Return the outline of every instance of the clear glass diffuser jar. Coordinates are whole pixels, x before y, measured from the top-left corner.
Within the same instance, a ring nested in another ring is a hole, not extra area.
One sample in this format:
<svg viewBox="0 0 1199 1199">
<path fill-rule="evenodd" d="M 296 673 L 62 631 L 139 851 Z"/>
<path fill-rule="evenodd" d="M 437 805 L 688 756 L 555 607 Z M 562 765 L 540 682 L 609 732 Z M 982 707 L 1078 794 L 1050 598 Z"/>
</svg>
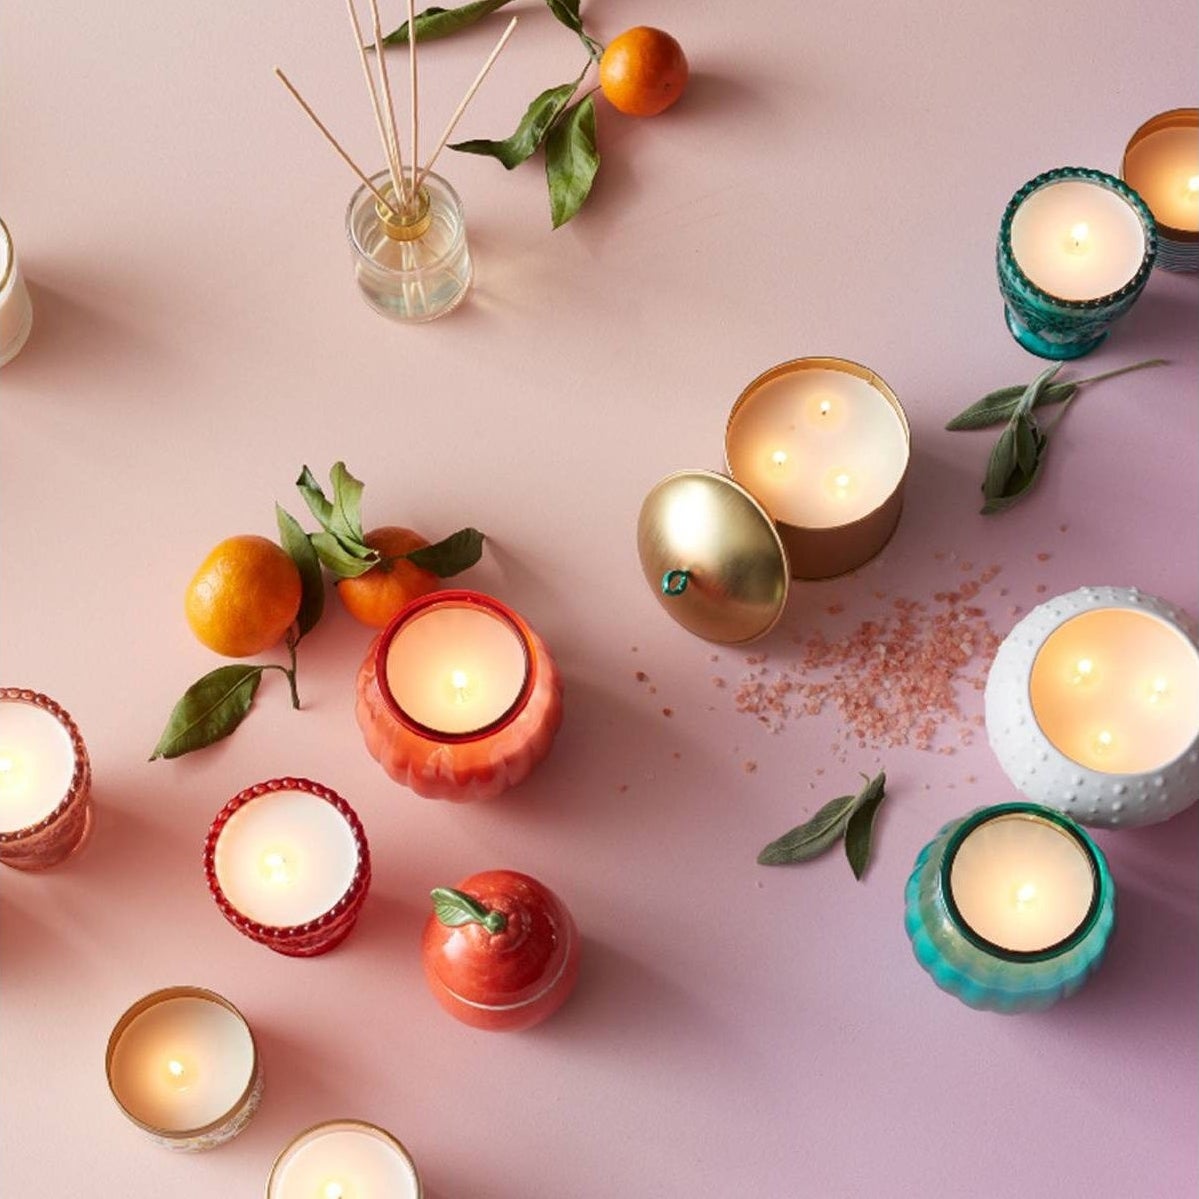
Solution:
<svg viewBox="0 0 1199 1199">
<path fill-rule="evenodd" d="M 385 170 L 372 177 L 372 185 L 403 214 L 400 218 L 383 206 L 366 186 L 361 187 L 353 194 L 347 212 L 347 232 L 354 256 L 357 281 L 368 303 L 380 313 L 397 321 L 425 322 L 456 309 L 468 293 L 473 276 L 460 198 L 445 179 L 431 172 L 424 176 L 412 213 L 404 212 L 395 198 L 389 175 Z M 405 170 L 405 179 L 411 181 L 412 170 Z"/>
</svg>

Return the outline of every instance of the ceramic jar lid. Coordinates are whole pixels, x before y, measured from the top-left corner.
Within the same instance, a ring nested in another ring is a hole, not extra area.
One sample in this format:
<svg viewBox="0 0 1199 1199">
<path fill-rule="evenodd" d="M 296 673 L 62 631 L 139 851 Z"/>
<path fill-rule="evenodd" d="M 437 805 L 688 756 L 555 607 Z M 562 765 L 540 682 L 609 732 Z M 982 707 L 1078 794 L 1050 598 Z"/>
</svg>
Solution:
<svg viewBox="0 0 1199 1199">
<path fill-rule="evenodd" d="M 789 592 L 790 568 L 787 552 L 770 515 L 748 491 L 725 475 L 703 470 L 684 470 L 668 476 L 652 489 L 643 503 L 638 522 L 638 550 L 645 578 L 670 616 L 690 632 L 709 641 L 731 644 L 750 642 L 768 633 L 779 620 Z"/>
</svg>

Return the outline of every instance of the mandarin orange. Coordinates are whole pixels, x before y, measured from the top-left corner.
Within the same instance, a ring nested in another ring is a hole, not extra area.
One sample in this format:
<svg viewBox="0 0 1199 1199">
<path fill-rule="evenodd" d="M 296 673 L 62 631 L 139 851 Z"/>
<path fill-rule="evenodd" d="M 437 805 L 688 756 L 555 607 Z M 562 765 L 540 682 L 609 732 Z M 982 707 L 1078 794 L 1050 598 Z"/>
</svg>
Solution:
<svg viewBox="0 0 1199 1199">
<path fill-rule="evenodd" d="M 689 72 L 687 60 L 679 43 L 664 31 L 649 26 L 638 26 L 625 31 L 609 43 L 600 60 L 599 71 L 600 87 L 607 100 L 622 113 L 635 116 L 651 116 L 659 114 L 678 100 L 686 85 Z"/>
<path fill-rule="evenodd" d="M 411 529 L 395 526 L 384 526 L 370 531 L 364 535 L 364 544 L 379 551 L 384 560 L 363 575 L 337 581 L 337 592 L 347 610 L 360 622 L 374 628 L 383 628 L 409 602 L 436 589 L 441 584 L 438 576 L 405 559 L 402 555 L 426 546 L 430 543 Z"/>
</svg>

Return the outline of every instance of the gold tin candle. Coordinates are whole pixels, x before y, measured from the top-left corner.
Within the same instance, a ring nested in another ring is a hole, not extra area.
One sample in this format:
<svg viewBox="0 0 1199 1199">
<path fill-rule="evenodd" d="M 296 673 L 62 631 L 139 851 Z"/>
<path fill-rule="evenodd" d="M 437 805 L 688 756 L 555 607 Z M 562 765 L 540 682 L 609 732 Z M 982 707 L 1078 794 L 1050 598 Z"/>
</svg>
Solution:
<svg viewBox="0 0 1199 1199">
<path fill-rule="evenodd" d="M 783 363 L 763 372 L 744 389 L 729 414 L 725 440 L 726 462 L 731 476 L 758 500 L 775 521 L 787 551 L 793 578 L 817 579 L 839 575 L 862 565 L 881 551 L 897 527 L 910 455 L 910 430 L 904 410 L 893 390 L 872 370 L 841 358 L 807 357 Z"/>
<path fill-rule="evenodd" d="M 33 314 L 30 296 L 22 274 L 10 232 L 4 222 L 0 219 L 0 366 L 7 364 L 21 351 L 31 331 Z"/>
<path fill-rule="evenodd" d="M 176 986 L 152 992 L 135 1002 L 119 1019 L 110 1036 L 106 1056 L 106 1070 L 110 1091 L 124 1115 L 159 1144 L 178 1151 L 193 1152 L 214 1148 L 234 1138 L 245 1128 L 259 1106 L 263 1084 L 261 1063 L 254 1037 L 244 1017 L 230 1001 L 209 990 L 190 986 Z"/>
<path fill-rule="evenodd" d="M 39 870 L 54 866 L 74 854 L 84 844 L 91 827 L 91 770 L 85 743 L 68 713 L 49 697 L 26 688 L 0 688 L 0 863 L 24 870 Z"/>
<path fill-rule="evenodd" d="M 415 1163 L 404 1145 L 390 1133 L 375 1125 L 360 1120 L 340 1119 L 319 1124 L 298 1134 L 279 1155 L 272 1168 L 266 1186 L 266 1199 L 423 1199 L 424 1192 Z"/>
<path fill-rule="evenodd" d="M 1157 114 L 1139 127 L 1129 141 L 1124 153 L 1121 172 L 1123 180 L 1141 196 L 1152 213 L 1157 226 L 1158 250 L 1156 265 L 1175 271 L 1199 271 L 1199 108 L 1178 108 Z"/>
</svg>

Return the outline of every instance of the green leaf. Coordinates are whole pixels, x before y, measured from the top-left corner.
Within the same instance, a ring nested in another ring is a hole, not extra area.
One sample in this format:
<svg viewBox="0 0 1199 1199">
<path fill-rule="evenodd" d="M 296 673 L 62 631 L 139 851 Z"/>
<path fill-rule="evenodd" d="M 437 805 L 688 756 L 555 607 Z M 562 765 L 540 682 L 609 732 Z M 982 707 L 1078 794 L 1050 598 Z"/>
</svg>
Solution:
<svg viewBox="0 0 1199 1199">
<path fill-rule="evenodd" d="M 340 540 L 327 531 L 310 535 L 309 540 L 320 561 L 338 578 L 354 578 L 366 573 L 376 565 L 377 561 L 368 561 L 354 556 L 347 551 Z"/>
<path fill-rule="evenodd" d="M 547 5 L 555 18 L 566 27 L 577 34 L 593 60 L 598 61 L 604 48 L 588 36 L 584 30 L 579 10 L 581 0 L 546 0 Z"/>
<path fill-rule="evenodd" d="M 296 481 L 296 485 L 313 515 L 322 527 L 328 529 L 332 515 L 332 505 L 326 497 L 321 486 L 308 467 L 304 465 L 300 475 Z"/>
<path fill-rule="evenodd" d="M 1009 480 L 1003 493 L 993 497 L 988 497 L 981 510 L 983 515 L 993 515 L 1007 510 L 1030 492 L 1042 472 L 1048 441 L 1042 437 L 1039 443 L 1035 463 L 1031 472 L 1027 473 L 1017 471 Z"/>
<path fill-rule="evenodd" d="M 232 733 L 248 713 L 266 667 L 261 665 L 230 665 L 215 669 L 190 686 L 175 706 L 149 760 L 174 758 L 212 744 Z"/>
<path fill-rule="evenodd" d="M 498 141 L 478 139 L 452 144 L 449 148 L 457 151 L 494 157 L 510 170 L 529 158 L 541 144 L 553 122 L 569 102 L 578 86 L 576 81 L 545 90 L 530 104 L 513 134 L 506 139 Z"/>
<path fill-rule="evenodd" d="M 855 877 L 860 881 L 869 863 L 874 823 L 877 812 L 885 796 L 885 772 L 880 772 L 875 778 L 868 780 L 864 788 L 855 799 L 855 806 L 846 826 L 845 839 L 846 853 Z"/>
<path fill-rule="evenodd" d="M 323 612 L 324 602 L 324 583 L 319 559 L 308 537 L 294 517 L 276 503 L 276 514 L 281 544 L 296 564 L 302 583 L 302 597 L 296 620 L 299 637 L 303 637 L 317 624 Z"/>
<path fill-rule="evenodd" d="M 420 43 L 446 37 L 478 21 L 485 16 L 508 4 L 512 0 L 475 0 L 475 2 L 451 9 L 433 6 L 416 15 L 415 20 L 416 41 Z M 408 22 L 406 21 L 383 39 L 385 45 L 398 45 L 407 44 L 409 37 Z"/>
<path fill-rule="evenodd" d="M 762 865 L 780 865 L 807 861 L 822 854 L 840 839 L 844 832 L 846 824 L 853 811 L 858 796 L 846 795 L 832 800 L 821 808 L 806 822 L 792 829 L 767 845 L 758 855 L 757 862 Z"/>
<path fill-rule="evenodd" d="M 553 227 L 558 228 L 572 218 L 579 210 L 588 195 L 600 163 L 595 137 L 595 111 L 592 97 L 588 96 L 566 112 L 553 126 L 546 144 L 546 167 Z"/>
<path fill-rule="evenodd" d="M 507 925 L 507 918 L 503 913 L 489 909 L 464 892 L 447 888 L 436 888 L 431 891 L 435 916 L 444 926 L 457 927 L 472 923 L 480 924 L 493 934 L 502 932 Z"/>
<path fill-rule="evenodd" d="M 1015 424 L 1010 421 L 1001 434 L 991 452 L 982 488 L 985 499 L 989 500 L 1003 495 L 1012 474 L 1017 468 L 1017 454 Z"/>
<path fill-rule="evenodd" d="M 337 461 L 330 472 L 333 495 L 329 529 L 342 543 L 345 548 L 357 557 L 365 557 L 374 552 L 364 545 L 360 514 L 361 496 L 365 486 L 350 473 L 343 462 Z M 359 554 L 359 549 L 367 552 Z"/>
<path fill-rule="evenodd" d="M 412 551 L 402 556 L 415 565 L 442 578 L 452 577 L 477 563 L 481 557 L 484 535 L 472 527 L 465 527 L 439 542 Z"/>
<path fill-rule="evenodd" d="M 1036 467 L 1038 448 L 1038 430 L 1027 415 L 1021 414 L 1014 422 L 1015 433 L 1016 461 L 1018 470 L 1026 475 L 1030 475 Z"/>
<path fill-rule="evenodd" d="M 979 429 L 1003 423 L 1013 415 L 1021 398 L 1027 390 L 1026 386 L 1015 385 L 994 391 L 973 404 L 946 424 L 945 428 L 950 431 Z M 1058 382 L 1047 385 L 1037 397 L 1034 406 L 1038 408 L 1064 401 L 1072 397 L 1080 384 L 1073 382 Z"/>
<path fill-rule="evenodd" d="M 1063 366 L 1063 362 L 1056 362 L 1045 368 L 1027 387 L 1016 407 L 1016 413 L 1023 414 L 1030 412 L 1033 408 L 1049 383 Z"/>
</svg>

